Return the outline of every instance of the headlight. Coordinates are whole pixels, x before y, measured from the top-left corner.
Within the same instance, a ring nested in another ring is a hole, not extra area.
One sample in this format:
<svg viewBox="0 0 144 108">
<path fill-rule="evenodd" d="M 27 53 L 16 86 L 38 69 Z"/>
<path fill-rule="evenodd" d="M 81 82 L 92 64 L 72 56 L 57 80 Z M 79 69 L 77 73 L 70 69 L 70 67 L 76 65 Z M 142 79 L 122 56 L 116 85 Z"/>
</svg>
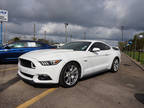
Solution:
<svg viewBox="0 0 144 108">
<path fill-rule="evenodd" d="M 60 60 L 53 60 L 49 61 L 39 61 L 39 62 L 42 66 L 46 66 L 55 65 L 59 63 L 60 62 L 62 61 Z"/>
</svg>

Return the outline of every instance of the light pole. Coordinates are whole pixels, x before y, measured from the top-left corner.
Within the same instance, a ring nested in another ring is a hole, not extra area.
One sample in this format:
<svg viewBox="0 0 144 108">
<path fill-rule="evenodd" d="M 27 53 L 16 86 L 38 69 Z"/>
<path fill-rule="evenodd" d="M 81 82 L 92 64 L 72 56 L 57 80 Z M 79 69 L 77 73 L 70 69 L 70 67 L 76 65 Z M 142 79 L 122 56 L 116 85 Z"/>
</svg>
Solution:
<svg viewBox="0 0 144 108">
<path fill-rule="evenodd" d="M 68 35 L 67 30 L 68 23 L 64 23 L 65 25 L 65 43 L 67 43 L 67 39 Z"/>
<path fill-rule="evenodd" d="M 72 33 L 70 36 L 70 41 L 72 41 Z"/>
<path fill-rule="evenodd" d="M 144 36 L 142 35 L 138 35 L 138 39 L 140 39 L 144 38 Z M 140 60 L 140 54 L 141 56 L 140 52 L 141 52 L 139 48 L 138 59 L 139 62 Z M 140 46 L 139 47 L 140 49 Z"/>
<path fill-rule="evenodd" d="M 46 41 L 46 31 L 44 31 L 44 38 Z"/>
<path fill-rule="evenodd" d="M 2 33 L 3 35 L 3 24 L 1 20 L 1 33 L 0 40 L 0 44 L 2 44 L 3 37 Z"/>
<path fill-rule="evenodd" d="M 34 32 L 34 37 L 33 37 L 35 41 L 36 39 L 36 29 L 35 31 L 36 25 L 34 23 L 34 29 L 33 34 Z"/>
<path fill-rule="evenodd" d="M 134 55 L 134 59 L 136 54 L 137 48 L 137 44 L 136 46 L 137 42 L 137 36 L 136 34 L 135 40 L 134 44 L 135 42 L 135 46 L 134 50 L 135 48 Z"/>
<path fill-rule="evenodd" d="M 5 23 L 5 27 L 3 39 L 3 43 L 6 43 L 6 39 L 7 31 L 7 23 Z"/>
</svg>

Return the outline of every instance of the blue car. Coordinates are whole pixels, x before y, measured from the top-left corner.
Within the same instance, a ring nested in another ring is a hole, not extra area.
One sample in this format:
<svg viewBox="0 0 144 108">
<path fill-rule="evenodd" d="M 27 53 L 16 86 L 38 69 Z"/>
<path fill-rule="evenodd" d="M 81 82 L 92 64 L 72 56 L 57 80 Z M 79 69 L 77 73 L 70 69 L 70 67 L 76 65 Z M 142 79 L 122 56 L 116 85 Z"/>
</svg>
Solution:
<svg viewBox="0 0 144 108">
<path fill-rule="evenodd" d="M 47 44 L 40 42 L 36 41 L 32 41 L 24 40 L 23 41 L 19 41 L 8 44 L 4 46 L 1 46 L 0 49 L 0 62 L 6 62 L 13 61 L 17 61 L 19 56 L 21 56 L 21 55 L 30 51 L 42 49 L 51 49 L 55 48 Z"/>
</svg>

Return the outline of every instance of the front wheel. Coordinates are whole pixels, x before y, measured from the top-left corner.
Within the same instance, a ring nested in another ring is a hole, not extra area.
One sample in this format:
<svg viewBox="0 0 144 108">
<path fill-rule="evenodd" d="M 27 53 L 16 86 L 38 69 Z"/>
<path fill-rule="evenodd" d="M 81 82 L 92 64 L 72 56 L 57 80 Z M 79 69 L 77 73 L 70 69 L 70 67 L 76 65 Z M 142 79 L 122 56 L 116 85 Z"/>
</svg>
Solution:
<svg viewBox="0 0 144 108">
<path fill-rule="evenodd" d="M 112 65 L 111 70 L 113 73 L 117 72 L 119 68 L 119 59 L 117 58 L 116 57 L 113 61 Z"/>
<path fill-rule="evenodd" d="M 72 62 L 67 64 L 63 67 L 60 77 L 60 85 L 66 88 L 72 87 L 72 86 L 76 85 L 79 79 L 80 75 L 80 68 L 76 63 Z"/>
</svg>

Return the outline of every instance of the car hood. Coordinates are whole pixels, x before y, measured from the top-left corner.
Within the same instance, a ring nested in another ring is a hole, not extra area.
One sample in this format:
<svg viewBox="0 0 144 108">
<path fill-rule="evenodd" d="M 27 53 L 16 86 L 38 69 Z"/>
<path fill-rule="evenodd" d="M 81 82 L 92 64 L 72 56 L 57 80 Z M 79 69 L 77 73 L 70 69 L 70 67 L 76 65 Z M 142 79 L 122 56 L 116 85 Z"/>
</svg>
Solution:
<svg viewBox="0 0 144 108">
<path fill-rule="evenodd" d="M 45 50 L 38 50 L 29 52 L 19 57 L 22 58 L 33 58 L 39 60 L 46 60 L 46 59 L 50 60 L 57 59 L 61 59 L 69 55 L 68 54 L 68 53 L 72 54 L 73 52 L 77 52 L 73 50 L 69 50 L 57 49 L 47 49 Z"/>
</svg>

